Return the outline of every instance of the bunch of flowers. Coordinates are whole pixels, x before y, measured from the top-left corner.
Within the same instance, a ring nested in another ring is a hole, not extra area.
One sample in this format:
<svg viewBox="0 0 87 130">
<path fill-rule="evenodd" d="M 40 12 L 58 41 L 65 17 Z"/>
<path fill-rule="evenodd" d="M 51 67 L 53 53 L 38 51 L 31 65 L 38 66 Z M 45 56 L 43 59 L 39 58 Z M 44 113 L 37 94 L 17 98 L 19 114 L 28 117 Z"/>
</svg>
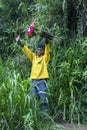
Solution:
<svg viewBox="0 0 87 130">
<path fill-rule="evenodd" d="M 33 23 L 29 26 L 27 34 L 29 38 L 30 37 L 31 37 L 34 32 L 35 22 L 31 22 Z"/>
<path fill-rule="evenodd" d="M 27 34 L 29 38 L 38 34 L 42 37 L 46 38 L 47 39 L 52 40 L 53 36 L 54 35 L 52 35 L 48 32 L 41 29 L 43 28 L 39 26 L 38 28 L 35 23 L 36 22 L 32 22 L 28 29 L 28 30 Z M 41 32 L 41 30 L 42 30 L 42 31 Z"/>
</svg>

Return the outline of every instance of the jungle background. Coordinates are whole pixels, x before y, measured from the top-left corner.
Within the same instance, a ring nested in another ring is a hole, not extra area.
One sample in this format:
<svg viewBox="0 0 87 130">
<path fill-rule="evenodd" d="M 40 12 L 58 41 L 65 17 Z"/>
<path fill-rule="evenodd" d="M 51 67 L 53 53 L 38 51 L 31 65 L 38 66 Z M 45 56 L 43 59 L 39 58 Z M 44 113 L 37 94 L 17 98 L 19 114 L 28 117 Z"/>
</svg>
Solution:
<svg viewBox="0 0 87 130">
<path fill-rule="evenodd" d="M 81 124 L 87 125 L 87 1 L 85 0 L 0 0 L 0 129 L 3 130 L 59 130 L 64 129 L 60 124 L 68 123 Z M 19 34 L 23 43 L 33 51 L 35 51 L 37 45 L 42 39 L 38 35 L 28 38 L 27 33 L 28 27 L 34 20 L 37 25 L 37 30 L 45 30 L 54 36 L 52 40 L 50 40 L 51 52 L 51 58 L 50 62 L 48 66 L 49 74 L 48 86 L 49 90 L 48 94 L 49 96 L 49 114 L 41 112 L 38 107 L 38 102 L 36 110 L 32 108 L 33 98 L 29 95 L 30 83 L 29 85 L 30 79 L 29 77 L 30 73 L 31 64 L 30 62 L 17 44 L 14 39 L 14 34 Z M 39 119 L 41 114 L 45 114 L 47 119 L 45 123 Z"/>
</svg>

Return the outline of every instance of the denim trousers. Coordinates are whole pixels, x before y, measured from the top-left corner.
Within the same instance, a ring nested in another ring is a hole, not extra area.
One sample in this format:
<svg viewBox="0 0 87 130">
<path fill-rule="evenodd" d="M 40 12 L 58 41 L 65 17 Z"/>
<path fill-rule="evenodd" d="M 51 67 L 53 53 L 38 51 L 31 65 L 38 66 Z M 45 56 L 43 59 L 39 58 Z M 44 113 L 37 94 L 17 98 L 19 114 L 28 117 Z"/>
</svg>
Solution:
<svg viewBox="0 0 87 130">
<path fill-rule="evenodd" d="M 48 100 L 48 96 L 47 92 L 48 92 L 47 84 L 46 80 L 41 80 L 43 79 L 39 80 L 32 80 L 32 87 L 31 94 L 35 96 L 36 99 L 39 99 L 40 103 L 40 109 L 43 110 L 47 110 L 49 105 Z"/>
</svg>

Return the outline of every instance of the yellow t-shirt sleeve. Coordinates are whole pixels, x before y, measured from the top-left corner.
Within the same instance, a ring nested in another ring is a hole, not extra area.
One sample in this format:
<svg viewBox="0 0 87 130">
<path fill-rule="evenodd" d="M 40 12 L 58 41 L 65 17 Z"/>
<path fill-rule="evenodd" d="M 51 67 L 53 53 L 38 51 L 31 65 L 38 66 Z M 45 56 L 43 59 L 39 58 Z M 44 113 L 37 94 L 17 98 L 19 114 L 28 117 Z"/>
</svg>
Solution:
<svg viewBox="0 0 87 130">
<path fill-rule="evenodd" d="M 50 59 L 50 44 L 48 43 L 49 44 L 45 44 L 45 58 L 47 65 Z"/>
<path fill-rule="evenodd" d="M 30 60 L 32 63 L 34 54 L 29 48 L 27 48 L 25 45 L 22 49 L 26 55 Z"/>
</svg>

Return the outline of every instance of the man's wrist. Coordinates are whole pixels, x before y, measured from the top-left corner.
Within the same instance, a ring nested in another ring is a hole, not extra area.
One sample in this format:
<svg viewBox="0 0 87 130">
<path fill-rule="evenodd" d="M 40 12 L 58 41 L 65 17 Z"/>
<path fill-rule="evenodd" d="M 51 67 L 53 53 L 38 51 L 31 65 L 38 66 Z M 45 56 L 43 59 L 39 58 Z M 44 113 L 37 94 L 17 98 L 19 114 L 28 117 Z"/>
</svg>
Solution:
<svg viewBox="0 0 87 130">
<path fill-rule="evenodd" d="M 45 42 L 47 45 L 49 42 L 49 40 L 47 38 Z"/>
<path fill-rule="evenodd" d="M 17 43 L 17 44 L 22 47 L 24 47 L 24 45 L 19 39 Z"/>
</svg>

